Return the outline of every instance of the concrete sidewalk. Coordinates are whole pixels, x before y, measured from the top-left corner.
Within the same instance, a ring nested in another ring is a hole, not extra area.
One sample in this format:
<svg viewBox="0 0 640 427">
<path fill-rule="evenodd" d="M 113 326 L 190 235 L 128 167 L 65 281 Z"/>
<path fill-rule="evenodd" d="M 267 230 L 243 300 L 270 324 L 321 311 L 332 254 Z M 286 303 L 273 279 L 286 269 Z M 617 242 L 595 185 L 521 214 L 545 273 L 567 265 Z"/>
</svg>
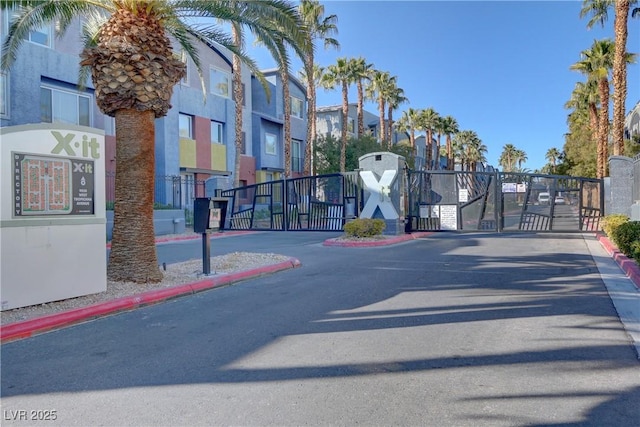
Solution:
<svg viewBox="0 0 640 427">
<path fill-rule="evenodd" d="M 219 287 L 297 267 L 302 264 L 296 257 L 283 262 L 258 268 L 208 278 L 191 283 L 144 293 L 37 318 L 5 325 L 0 333 L 0 343 L 30 337 L 37 334 L 75 324 L 100 317 L 149 305 Z M 603 278 L 623 322 L 634 340 L 638 354 L 640 355 L 640 297 L 630 300 L 626 297 L 633 287 L 625 286 L 624 275 L 617 271 L 608 269 Z M 603 235 L 596 235 L 597 239 L 604 250 L 613 258 L 635 287 L 635 291 L 640 291 L 640 269 L 634 261 L 621 254 L 613 244 Z M 397 244 L 428 236 L 433 232 L 417 232 L 391 237 L 383 240 L 371 241 L 347 241 L 335 239 L 324 240 L 323 246 L 352 247 L 373 247 Z M 201 235 L 189 233 L 181 236 L 157 237 L 156 243 L 161 244 L 179 241 L 201 239 Z M 230 231 L 211 234 L 211 239 L 230 237 L 255 233 L 251 231 Z M 590 247 L 595 260 L 594 248 Z"/>
</svg>

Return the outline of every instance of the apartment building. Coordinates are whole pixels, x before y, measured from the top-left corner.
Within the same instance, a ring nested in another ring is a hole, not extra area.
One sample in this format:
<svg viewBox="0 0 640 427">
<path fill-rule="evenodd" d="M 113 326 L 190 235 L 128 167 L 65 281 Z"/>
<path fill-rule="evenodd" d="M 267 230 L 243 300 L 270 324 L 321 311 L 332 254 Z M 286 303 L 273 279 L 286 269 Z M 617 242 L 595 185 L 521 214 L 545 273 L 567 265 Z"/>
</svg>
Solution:
<svg viewBox="0 0 640 427">
<path fill-rule="evenodd" d="M 168 114 L 155 122 L 156 152 L 156 202 L 184 207 L 191 206 L 194 197 L 208 195 L 217 189 L 226 189 L 232 186 L 236 158 L 235 139 L 235 104 L 232 93 L 232 55 L 221 46 L 200 43 L 198 47 L 205 90 L 193 63 L 187 60 L 187 74 L 174 89 Z M 115 120 L 101 113 L 96 105 L 93 85 L 89 78 L 84 89 L 78 89 L 79 64 L 82 47 L 80 39 L 80 22 L 78 18 L 61 38 L 54 37 L 54 24 L 33 32 L 22 46 L 10 71 L 1 73 L 0 122 L 2 127 L 26 124 L 64 122 L 103 130 L 105 134 L 107 189 L 109 194 L 109 176 L 115 172 Z M 281 78 L 277 70 L 265 70 L 271 94 L 268 100 L 263 86 L 243 67 L 242 74 L 243 94 L 243 118 L 239 181 L 247 185 L 280 177 L 284 169 L 284 104 Z M 292 104 L 292 163 L 295 171 L 301 171 L 306 141 L 306 92 L 304 86 L 291 75 L 289 82 Z M 7 37 L 8 15 L 4 9 L 0 17 L 2 38 Z"/>
</svg>

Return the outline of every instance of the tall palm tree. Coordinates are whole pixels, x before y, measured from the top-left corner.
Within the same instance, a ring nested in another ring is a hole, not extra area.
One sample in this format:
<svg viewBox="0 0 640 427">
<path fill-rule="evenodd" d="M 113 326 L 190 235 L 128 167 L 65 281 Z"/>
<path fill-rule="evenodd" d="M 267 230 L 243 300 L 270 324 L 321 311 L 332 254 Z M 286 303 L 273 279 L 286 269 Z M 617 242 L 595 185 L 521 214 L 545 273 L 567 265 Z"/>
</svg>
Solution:
<svg viewBox="0 0 640 427">
<path fill-rule="evenodd" d="M 514 171 L 518 157 L 518 149 L 512 144 L 506 144 L 503 146 L 503 150 L 499 159 L 499 165 L 502 166 L 505 172 L 510 172 Z"/>
<path fill-rule="evenodd" d="M 322 86 L 328 89 L 332 89 L 339 85 L 342 91 L 342 116 L 341 139 L 341 149 L 340 168 L 341 172 L 345 172 L 346 164 L 347 127 L 348 125 L 348 111 L 349 107 L 348 98 L 348 93 L 349 85 L 355 81 L 353 70 L 351 66 L 351 62 L 346 58 L 338 58 L 336 63 L 328 66 L 322 80 Z"/>
<path fill-rule="evenodd" d="M 445 128 L 444 117 L 439 116 L 436 122 L 436 126 L 435 126 L 434 130 L 436 134 L 436 148 L 435 152 L 437 153 L 437 158 L 435 162 L 435 169 L 441 169 L 440 163 L 441 153 L 441 137 L 445 132 Z"/>
<path fill-rule="evenodd" d="M 308 175 L 313 173 L 313 148 L 316 138 L 316 88 L 320 77 L 315 68 L 314 49 L 316 40 L 320 40 L 323 44 L 324 48 L 332 47 L 339 48 L 339 42 L 333 36 L 338 34 L 337 21 L 337 15 L 324 16 L 324 7 L 318 0 L 301 0 L 299 6 L 299 11 L 307 31 L 307 45 L 310 46 L 303 61 L 306 78 L 307 98 L 307 140 L 305 148 L 304 165 L 304 173 Z"/>
<path fill-rule="evenodd" d="M 396 76 L 392 77 L 390 73 L 377 70 L 375 70 L 365 90 L 366 94 L 366 98 L 378 102 L 379 124 L 380 132 L 379 139 L 382 146 L 387 145 L 385 140 L 387 134 L 386 130 L 385 119 L 386 95 L 389 89 L 389 87 L 395 84 Z"/>
<path fill-rule="evenodd" d="M 445 116 L 443 119 L 443 128 L 442 130 L 445 135 L 446 141 L 447 170 L 454 170 L 454 159 L 452 141 L 452 135 L 456 134 L 459 130 L 458 124 L 455 118 L 451 116 Z"/>
<path fill-rule="evenodd" d="M 597 22 L 603 26 L 608 18 L 608 11 L 612 6 L 615 12 L 614 27 L 615 41 L 612 76 L 614 92 L 613 113 L 613 149 L 614 155 L 624 155 L 624 131 L 625 105 L 627 93 L 627 66 L 628 60 L 626 48 L 628 35 L 628 16 L 632 6 L 636 4 L 637 0 L 583 0 L 583 6 L 580 12 L 581 17 L 592 15 L 587 25 L 591 29 Z"/>
<path fill-rule="evenodd" d="M 387 130 L 388 134 L 387 138 L 387 148 L 390 149 L 393 143 L 392 138 L 394 125 L 393 116 L 393 111 L 397 109 L 399 105 L 409 100 L 404 95 L 404 90 L 394 85 L 390 87 L 387 93 Z"/>
<path fill-rule="evenodd" d="M 50 22 L 56 22 L 59 34 L 65 33 L 74 18 L 82 17 L 85 48 L 82 53 L 80 65 L 90 69 L 98 107 L 105 114 L 116 118 L 116 171 L 113 239 L 107 272 L 109 279 L 118 281 L 155 282 L 163 279 L 158 267 L 153 220 L 155 165 L 154 146 L 155 142 L 154 119 L 168 114 L 173 87 L 184 77 L 186 66 L 174 53 L 169 37 L 173 38 L 195 65 L 202 78 L 202 73 L 196 42 L 218 43 L 241 57 L 243 61 L 264 83 L 264 79 L 253 60 L 246 55 L 221 28 L 218 19 L 256 29 L 272 30 L 271 22 L 278 22 L 292 41 L 300 42 L 305 36 L 305 31 L 295 7 L 284 1 L 272 0 L 245 3 L 243 8 L 235 8 L 232 2 L 187 0 L 177 2 L 166 0 L 147 1 L 121 0 L 70 0 L 62 2 L 53 0 L 37 2 L 26 0 L 0 2 L 2 8 L 15 7 L 18 17 L 11 24 L 2 51 L 1 69 L 9 69 L 28 33 Z M 211 19 L 193 22 L 192 16 Z"/>
<path fill-rule="evenodd" d="M 421 111 L 420 120 L 420 129 L 426 133 L 426 141 L 425 164 L 428 169 L 433 168 L 432 162 L 433 158 L 433 134 L 437 125 L 440 115 L 431 107 Z"/>
<path fill-rule="evenodd" d="M 589 80 L 586 82 L 577 82 L 571 95 L 571 99 L 565 103 L 565 108 L 574 110 L 575 111 L 585 111 L 589 118 L 589 127 L 592 134 L 593 141 L 597 141 L 598 133 L 598 121 L 599 111 L 598 107 L 599 101 L 598 83 L 594 80 Z"/>
<path fill-rule="evenodd" d="M 401 132 L 407 132 L 409 135 L 409 142 L 414 154 L 417 154 L 416 149 L 415 139 L 415 135 L 419 113 L 418 111 L 412 108 L 408 108 L 410 109 L 405 110 L 400 118 L 396 123 L 396 129 Z"/>
<path fill-rule="evenodd" d="M 363 81 L 368 81 L 371 77 L 373 70 L 373 64 L 366 62 L 364 58 L 361 57 L 356 59 L 352 59 L 352 66 L 357 89 L 357 121 L 358 137 L 362 137 L 364 134 L 364 115 L 363 111 L 364 107 L 364 92 Z"/>
<path fill-rule="evenodd" d="M 517 168 L 522 171 L 522 165 L 524 162 L 525 164 L 528 159 L 526 152 L 520 149 L 516 149 L 516 158 Z"/>
<path fill-rule="evenodd" d="M 555 174 L 557 162 L 561 155 L 561 153 L 557 148 L 553 147 L 549 149 L 548 149 L 545 155 L 546 160 L 548 160 L 548 161 L 551 166 L 551 173 Z"/>
<path fill-rule="evenodd" d="M 614 43 L 608 39 L 600 40 L 596 40 L 590 49 L 585 50 L 581 53 L 582 59 L 578 62 L 572 65 L 570 68 L 584 73 L 588 79 L 597 82 L 598 86 L 601 106 L 599 114 L 598 125 L 597 166 L 598 164 L 597 178 L 603 178 L 606 174 L 606 167 L 609 130 L 609 97 L 610 89 L 608 77 L 613 64 Z"/>
<path fill-rule="evenodd" d="M 486 151 L 486 147 L 483 146 L 476 132 L 468 130 L 463 130 L 458 132 L 453 136 L 452 145 L 455 157 L 460 160 L 462 170 L 471 171 L 473 163 L 477 158 L 481 158 L 481 154 Z"/>
</svg>

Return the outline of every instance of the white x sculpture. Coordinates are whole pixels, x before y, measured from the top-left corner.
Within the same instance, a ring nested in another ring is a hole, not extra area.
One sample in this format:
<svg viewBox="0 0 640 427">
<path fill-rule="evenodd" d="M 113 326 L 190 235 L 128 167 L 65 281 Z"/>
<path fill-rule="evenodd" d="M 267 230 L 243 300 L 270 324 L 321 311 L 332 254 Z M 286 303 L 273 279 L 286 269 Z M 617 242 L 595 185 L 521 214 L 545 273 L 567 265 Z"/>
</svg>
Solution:
<svg viewBox="0 0 640 427">
<path fill-rule="evenodd" d="M 371 193 L 360 215 L 361 218 L 372 218 L 376 208 L 379 207 L 382 214 L 385 219 L 397 219 L 399 216 L 390 198 L 390 191 L 391 185 L 397 173 L 397 170 L 385 170 L 378 182 L 372 171 L 360 171 L 360 176 L 366 189 Z"/>
</svg>

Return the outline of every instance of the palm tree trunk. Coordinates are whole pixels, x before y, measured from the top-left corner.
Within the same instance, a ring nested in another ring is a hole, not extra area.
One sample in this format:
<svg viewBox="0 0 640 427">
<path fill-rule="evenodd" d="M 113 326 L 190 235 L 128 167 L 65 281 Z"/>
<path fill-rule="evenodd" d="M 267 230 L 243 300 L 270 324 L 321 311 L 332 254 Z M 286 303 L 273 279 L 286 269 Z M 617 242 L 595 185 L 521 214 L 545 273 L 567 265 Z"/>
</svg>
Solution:
<svg viewBox="0 0 640 427">
<path fill-rule="evenodd" d="M 381 147 L 384 147 L 386 143 L 385 141 L 386 133 L 384 115 L 385 117 L 385 103 L 382 97 L 383 96 L 379 96 L 378 102 L 378 106 L 379 110 L 380 142 Z"/>
<path fill-rule="evenodd" d="M 341 143 L 340 166 L 340 171 L 345 173 L 346 167 L 346 154 L 347 136 L 348 114 L 348 85 L 346 81 L 343 81 L 342 86 L 343 105 L 342 107 L 343 119 L 343 123 L 341 133 Z"/>
<path fill-rule="evenodd" d="M 428 170 L 432 170 L 432 154 L 433 150 L 432 143 L 432 132 L 429 128 L 426 133 L 426 144 L 425 163 Z"/>
<path fill-rule="evenodd" d="M 159 282 L 163 276 L 158 265 L 154 231 L 153 212 L 155 181 L 155 130 L 154 125 L 155 115 L 152 110 L 140 111 L 132 109 L 117 110 L 115 115 L 116 133 L 116 160 L 114 222 L 112 243 L 108 267 L 108 278 L 113 281 L 128 280 L 136 283 Z M 134 141 L 128 139 L 132 134 L 138 138 Z"/>
<path fill-rule="evenodd" d="M 315 141 L 315 79 L 313 65 L 313 53 L 309 53 L 305 65 L 305 70 L 307 77 L 307 138 L 305 146 L 304 165 L 304 174 L 309 175 L 313 174 L 312 167 L 313 145 Z"/>
<path fill-rule="evenodd" d="M 608 79 L 604 78 L 599 80 L 599 88 L 601 103 L 598 131 L 598 142 L 597 151 L 598 155 L 597 166 L 597 178 L 602 178 L 606 176 L 606 164 L 608 156 L 609 117 L 609 84 Z"/>
<path fill-rule="evenodd" d="M 240 172 L 241 166 L 242 144 L 243 110 L 242 75 L 242 66 L 240 57 L 234 54 L 232 58 L 233 64 L 233 91 L 235 102 L 235 144 L 234 187 L 236 188 L 240 186 Z M 235 45 L 239 47 L 242 45 L 242 33 L 234 26 L 232 26 L 232 33 Z"/>
<path fill-rule="evenodd" d="M 630 0 L 618 0 L 615 2 L 615 18 L 614 22 L 615 42 L 615 46 L 612 75 L 614 91 L 613 110 L 613 155 L 624 155 L 624 134 L 625 102 L 627 94 L 626 77 L 626 48 L 628 32 L 627 24 L 630 5 Z"/>
<path fill-rule="evenodd" d="M 289 85 L 289 81 L 288 70 L 283 70 L 281 73 L 283 87 L 284 109 L 284 160 L 285 178 L 289 178 L 291 174 L 291 103 Z"/>
<path fill-rule="evenodd" d="M 451 137 L 448 133 L 446 136 L 446 143 L 447 163 L 447 170 L 453 170 L 453 163 L 452 144 Z"/>
<path fill-rule="evenodd" d="M 364 97 L 362 81 L 358 79 L 357 86 L 357 90 L 358 102 L 357 106 L 358 132 L 358 138 L 361 138 L 364 134 L 364 126 L 363 109 Z"/>
</svg>

